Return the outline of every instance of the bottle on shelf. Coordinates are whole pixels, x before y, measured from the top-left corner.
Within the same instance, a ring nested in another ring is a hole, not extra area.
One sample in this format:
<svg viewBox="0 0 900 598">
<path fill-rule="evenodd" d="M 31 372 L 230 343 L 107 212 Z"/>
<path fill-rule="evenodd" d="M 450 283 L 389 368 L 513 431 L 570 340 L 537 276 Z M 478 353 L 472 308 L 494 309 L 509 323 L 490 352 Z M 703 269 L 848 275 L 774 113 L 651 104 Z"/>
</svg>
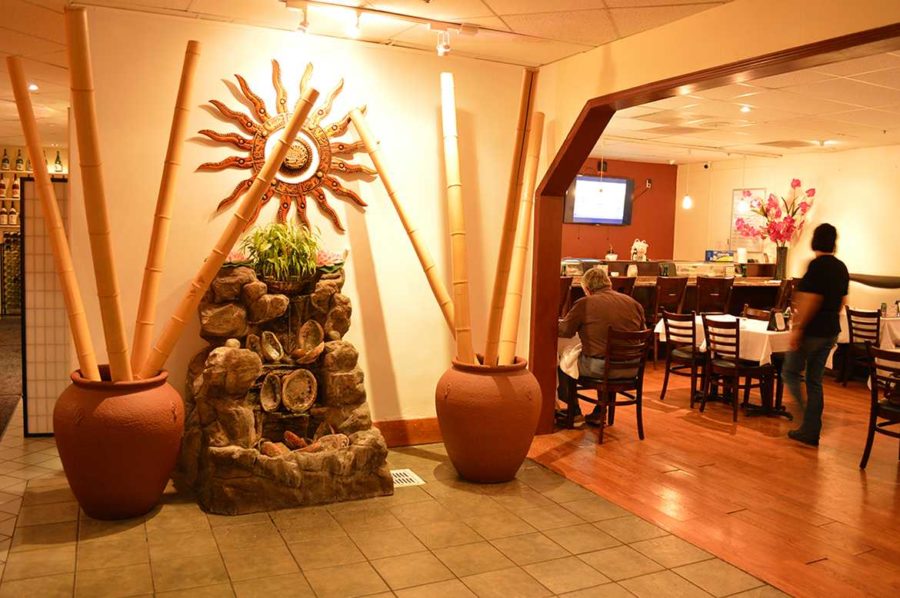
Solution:
<svg viewBox="0 0 900 598">
<path fill-rule="evenodd" d="M 57 173 L 63 173 L 63 166 L 59 149 L 56 153 L 56 158 L 54 164 L 54 171 Z"/>
<path fill-rule="evenodd" d="M 8 224 L 8 215 L 7 210 L 5 206 L 5 201 L 0 200 L 0 226 Z"/>
<path fill-rule="evenodd" d="M 7 213 L 7 220 L 9 225 L 19 225 L 19 220 L 18 213 L 14 203 L 10 201 L 10 207 Z"/>
<path fill-rule="evenodd" d="M 29 172 L 30 172 L 34 169 L 32 169 L 32 165 L 29 157 L 28 159 L 27 157 L 25 165 L 25 170 Z"/>
<path fill-rule="evenodd" d="M 10 170 L 10 162 L 8 154 L 6 149 L 4 149 L 2 159 L 0 159 L 0 169 L 5 170 Z"/>
<path fill-rule="evenodd" d="M 24 170 L 24 158 L 23 160 L 21 149 L 19 149 L 15 161 L 15 170 L 20 171 Z"/>
<path fill-rule="evenodd" d="M 6 176 L 0 175 L 0 198 L 5 198 L 7 195 L 7 185 L 5 177 Z"/>
<path fill-rule="evenodd" d="M 20 183 L 17 175 L 14 175 L 14 178 L 11 189 L 12 192 L 11 197 L 14 198 L 20 198 Z"/>
</svg>

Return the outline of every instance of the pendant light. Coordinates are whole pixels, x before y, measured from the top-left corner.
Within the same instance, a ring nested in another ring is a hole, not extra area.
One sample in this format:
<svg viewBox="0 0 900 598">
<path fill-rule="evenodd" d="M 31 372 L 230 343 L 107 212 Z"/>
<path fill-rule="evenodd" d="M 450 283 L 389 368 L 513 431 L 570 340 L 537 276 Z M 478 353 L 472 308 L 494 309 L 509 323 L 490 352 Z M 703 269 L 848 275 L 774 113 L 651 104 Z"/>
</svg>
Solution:
<svg viewBox="0 0 900 598">
<path fill-rule="evenodd" d="M 682 199 L 682 208 L 686 210 L 692 209 L 693 205 L 693 199 L 690 194 L 690 165 L 689 162 L 686 166 L 687 173 L 686 188 L 686 193 Z M 688 150 L 689 156 L 690 154 L 690 150 Z"/>
</svg>

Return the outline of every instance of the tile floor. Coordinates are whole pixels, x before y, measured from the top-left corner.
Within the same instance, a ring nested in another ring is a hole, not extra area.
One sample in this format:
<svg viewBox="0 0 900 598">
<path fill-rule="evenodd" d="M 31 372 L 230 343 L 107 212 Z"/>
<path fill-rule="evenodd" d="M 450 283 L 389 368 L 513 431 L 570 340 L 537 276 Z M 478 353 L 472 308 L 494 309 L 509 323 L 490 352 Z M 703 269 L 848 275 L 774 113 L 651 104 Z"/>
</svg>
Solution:
<svg viewBox="0 0 900 598">
<path fill-rule="evenodd" d="M 516 481 L 501 485 L 473 485 L 458 481 L 441 445 L 418 446 L 391 452 L 392 468 L 411 468 L 427 482 L 423 486 L 398 488 L 393 497 L 233 517 L 207 515 L 188 500 L 169 490 L 162 505 L 144 518 L 115 522 L 95 521 L 80 512 L 63 476 L 52 439 L 22 439 L 22 429 L 12 424 L 0 444 L 0 555 L 2 574 L 0 597 L 89 597 L 136 596 L 245 597 L 266 596 L 321 597 L 379 596 L 452 598 L 464 596 L 501 597 L 733 596 L 762 597 L 785 595 L 774 588 L 530 461 L 523 466 Z"/>
</svg>

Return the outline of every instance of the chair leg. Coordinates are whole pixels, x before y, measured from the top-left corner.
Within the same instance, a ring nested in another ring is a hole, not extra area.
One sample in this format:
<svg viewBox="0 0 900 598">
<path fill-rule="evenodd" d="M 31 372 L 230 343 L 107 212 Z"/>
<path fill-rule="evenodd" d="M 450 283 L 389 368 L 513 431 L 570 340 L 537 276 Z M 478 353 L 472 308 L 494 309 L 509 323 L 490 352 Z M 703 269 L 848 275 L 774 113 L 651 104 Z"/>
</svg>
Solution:
<svg viewBox="0 0 900 598">
<path fill-rule="evenodd" d="M 700 399 L 700 407 L 699 411 L 703 413 L 705 409 L 706 401 L 711 385 L 711 379 L 712 377 L 711 368 L 709 368 L 707 363 L 706 372 L 705 370 L 704 374 L 703 386 Z"/>
<path fill-rule="evenodd" d="M 738 417 L 740 385 L 740 377 L 737 375 L 735 375 L 733 380 L 732 393 L 733 421 L 737 423 Z"/>
<path fill-rule="evenodd" d="M 616 396 L 615 393 L 609 393 L 608 417 L 607 420 L 609 426 L 612 426 L 614 423 L 616 406 L 615 401 Z"/>
<path fill-rule="evenodd" d="M 662 388 L 660 396 L 660 400 L 663 401 L 666 393 L 667 387 L 669 381 L 671 362 L 671 355 L 667 354 L 665 366 L 664 379 Z"/>
<path fill-rule="evenodd" d="M 852 353 L 850 346 L 848 346 L 844 357 L 844 361 L 842 366 L 841 379 L 843 386 L 846 388 L 851 369 Z"/>
<path fill-rule="evenodd" d="M 567 405 L 565 423 L 566 429 L 574 429 L 575 408 L 578 406 L 577 386 L 577 382 L 568 383 L 568 387 L 566 390 Z"/>
<path fill-rule="evenodd" d="M 640 440 L 644 440 L 644 434 L 642 416 L 642 390 L 639 386 L 635 393 L 636 401 L 636 414 L 638 434 Z"/>
<path fill-rule="evenodd" d="M 745 384 L 743 401 L 743 405 L 749 404 L 750 393 L 751 387 L 751 378 L 748 376 L 745 380 Z"/>
<path fill-rule="evenodd" d="M 605 423 L 607 407 L 607 402 L 605 399 L 599 403 L 600 407 L 599 430 L 598 444 L 602 444 L 604 440 L 604 435 Z M 598 400 L 600 397 L 599 392 L 598 394 Z M 608 394 L 603 396 L 608 397 Z"/>
<path fill-rule="evenodd" d="M 873 409 L 870 414 L 867 437 L 866 444 L 859 467 L 861 469 L 865 469 L 868 461 L 873 444 L 876 424 L 877 422 L 876 413 Z"/>
<path fill-rule="evenodd" d="M 697 370 L 697 366 L 696 361 L 693 361 L 691 365 L 691 375 L 690 379 L 691 383 L 690 388 L 690 408 L 693 409 L 695 401 L 696 396 Z"/>
</svg>

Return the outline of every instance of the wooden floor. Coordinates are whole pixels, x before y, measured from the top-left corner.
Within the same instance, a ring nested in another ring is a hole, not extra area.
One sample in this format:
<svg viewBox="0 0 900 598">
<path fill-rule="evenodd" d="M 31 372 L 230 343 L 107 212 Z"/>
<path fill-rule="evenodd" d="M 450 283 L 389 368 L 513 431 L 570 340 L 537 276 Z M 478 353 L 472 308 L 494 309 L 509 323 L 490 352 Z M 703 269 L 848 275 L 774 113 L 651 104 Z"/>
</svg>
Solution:
<svg viewBox="0 0 900 598">
<path fill-rule="evenodd" d="M 795 596 L 900 596 L 900 465 L 897 440 L 878 435 L 866 472 L 857 469 L 864 444 L 869 401 L 865 383 L 853 381 L 847 389 L 826 378 L 824 427 L 819 449 L 803 446 L 785 437 L 794 424 L 783 419 L 742 417 L 732 424 L 730 407 L 720 403 L 708 404 L 705 413 L 689 409 L 687 379 L 673 377 L 664 403 L 659 400 L 663 372 L 659 369 L 647 368 L 644 413 L 645 441 L 638 441 L 633 406 L 618 409 L 615 426 L 606 429 L 604 445 L 597 446 L 597 429 L 567 430 L 537 437 L 528 456 L 654 523 Z M 787 396 L 787 407 L 797 410 Z"/>
</svg>

